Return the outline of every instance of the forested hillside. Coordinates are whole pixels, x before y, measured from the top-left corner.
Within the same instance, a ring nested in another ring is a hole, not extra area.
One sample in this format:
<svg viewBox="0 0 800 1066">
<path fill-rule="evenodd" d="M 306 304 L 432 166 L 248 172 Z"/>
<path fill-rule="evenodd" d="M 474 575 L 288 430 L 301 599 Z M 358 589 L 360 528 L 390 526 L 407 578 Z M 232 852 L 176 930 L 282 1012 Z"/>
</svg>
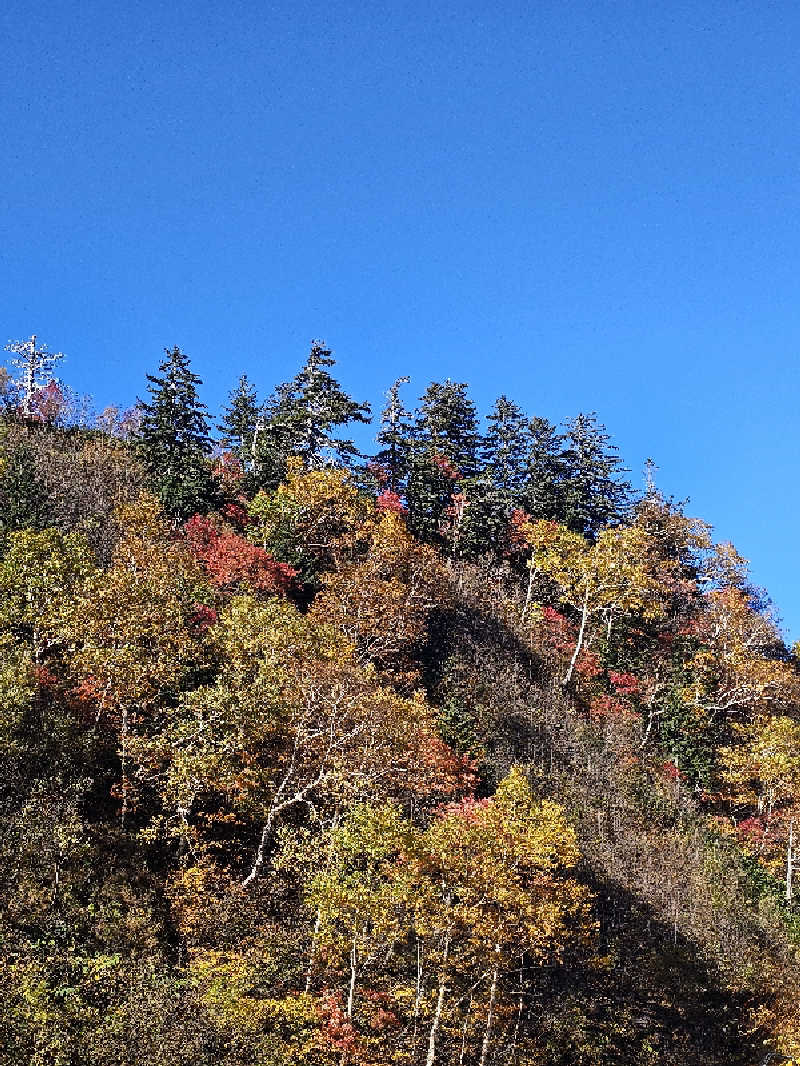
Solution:
<svg viewBox="0 0 800 1066">
<path fill-rule="evenodd" d="M 376 419 L 376 454 L 363 456 L 349 435 L 373 413 L 338 385 L 330 350 L 316 341 L 297 376 L 263 399 L 243 375 L 217 419 L 209 417 L 187 354 L 171 348 L 130 408 L 90 415 L 90 404 L 56 381 L 34 344 L 15 348 L 23 371 L 0 378 L 0 882 L 0 1065 L 5 1066 L 413 1066 L 767 1066 L 800 1061 L 800 916 L 792 892 L 794 849 L 800 830 L 800 671 L 742 557 L 656 487 L 653 468 L 637 494 L 604 426 L 589 412 L 558 426 L 501 396 L 482 420 L 464 383 L 430 383 L 412 411 L 407 378 L 394 382 Z"/>
</svg>

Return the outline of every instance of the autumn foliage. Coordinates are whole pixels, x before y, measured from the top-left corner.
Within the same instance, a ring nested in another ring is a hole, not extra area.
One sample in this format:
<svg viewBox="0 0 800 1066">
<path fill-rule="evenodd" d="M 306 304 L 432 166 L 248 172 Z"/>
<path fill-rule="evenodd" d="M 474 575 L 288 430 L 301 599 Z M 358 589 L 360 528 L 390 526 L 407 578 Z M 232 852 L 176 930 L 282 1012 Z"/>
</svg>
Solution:
<svg viewBox="0 0 800 1066">
<path fill-rule="evenodd" d="M 223 592 L 229 592 L 241 587 L 260 593 L 285 595 L 290 591 L 296 571 L 286 564 L 277 562 L 263 549 L 253 544 L 220 523 L 216 523 L 204 516 L 196 515 L 184 525 L 184 534 L 187 545 L 194 558 L 200 563 L 214 588 Z"/>
<path fill-rule="evenodd" d="M 701 1066 L 786 1063 L 800 1055 L 797 887 L 800 828 L 800 671 L 742 557 L 654 490 L 623 507 L 624 484 L 591 415 L 574 421 L 564 435 L 503 399 L 483 437 L 463 384 L 431 385 L 413 426 L 394 386 L 383 422 L 380 463 L 359 465 L 355 445 L 337 434 L 357 406 L 332 382 L 330 353 L 317 344 L 302 375 L 262 406 L 244 378 L 224 421 L 226 451 L 216 458 L 186 355 L 167 352 L 193 399 L 189 422 L 154 377 L 144 450 L 134 422 L 107 411 L 96 429 L 66 428 L 58 391 L 43 389 L 26 422 L 15 409 L 0 421 L 0 929 L 0 1064 L 204 1066 Z"/>
</svg>

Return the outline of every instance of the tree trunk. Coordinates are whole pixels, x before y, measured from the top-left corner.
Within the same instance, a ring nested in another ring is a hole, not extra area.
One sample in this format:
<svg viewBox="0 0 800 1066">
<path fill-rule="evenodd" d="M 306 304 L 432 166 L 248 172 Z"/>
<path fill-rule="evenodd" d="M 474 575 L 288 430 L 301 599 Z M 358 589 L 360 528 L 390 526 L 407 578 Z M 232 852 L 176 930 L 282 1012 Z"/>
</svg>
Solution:
<svg viewBox="0 0 800 1066">
<path fill-rule="evenodd" d="M 260 869 L 264 862 L 267 850 L 267 846 L 271 838 L 272 832 L 272 811 L 263 828 L 253 865 L 248 875 L 242 883 L 243 888 L 247 887 L 257 876 Z"/>
<path fill-rule="evenodd" d="M 352 1019 L 356 978 L 356 970 L 357 954 L 356 939 L 354 935 L 350 956 L 350 979 L 346 1013 L 348 1019 Z"/>
<path fill-rule="evenodd" d="M 420 939 L 417 937 L 416 941 L 417 957 L 417 966 L 416 991 L 414 1009 L 414 1023 L 412 1049 L 414 1060 L 416 1062 L 416 1052 L 418 1023 L 420 1011 L 422 986 L 422 976 L 423 972 Z"/>
<path fill-rule="evenodd" d="M 318 906 L 312 937 L 312 941 L 309 958 L 309 963 L 306 975 L 305 990 L 307 995 L 310 991 L 313 967 L 316 955 L 316 950 L 318 937 L 321 924 L 321 910 Z"/>
<path fill-rule="evenodd" d="M 793 896 L 793 887 L 792 883 L 793 869 L 793 820 L 790 820 L 789 835 L 787 850 L 786 879 L 786 901 L 791 903 Z"/>
<path fill-rule="evenodd" d="M 583 645 L 586 624 L 588 616 L 588 600 L 589 590 L 587 584 L 582 607 L 581 622 L 577 641 L 567 672 L 562 682 L 562 686 L 566 687 L 571 680 L 576 662 Z"/>
<path fill-rule="evenodd" d="M 445 941 L 444 954 L 436 1007 L 429 1035 L 429 1041 L 426 1062 L 426 1066 L 434 1066 L 436 1055 L 436 1038 L 441 1018 L 446 990 L 445 978 L 449 947 L 449 935 Z"/>
<path fill-rule="evenodd" d="M 526 598 L 521 617 L 521 621 L 525 621 L 529 610 L 532 596 L 534 576 L 533 559 L 531 559 L 528 564 L 529 572 L 529 578 L 527 587 Z"/>
<path fill-rule="evenodd" d="M 485 1066 L 490 1044 L 491 1031 L 497 992 L 498 978 L 498 967 L 496 966 L 493 971 L 490 992 L 489 1004 L 486 1025 L 482 1045 L 479 1066 Z M 499 953 L 499 945 L 496 945 L 495 951 Z"/>
<path fill-rule="evenodd" d="M 121 749 L 120 753 L 121 761 L 121 784 L 122 802 L 120 815 L 121 827 L 124 830 L 128 808 L 127 746 L 129 721 L 128 708 L 123 706 L 121 714 Z"/>
<path fill-rule="evenodd" d="M 465 1014 L 464 1021 L 462 1027 L 462 1036 L 459 1062 L 459 1066 L 464 1066 L 465 1055 L 466 1051 L 466 1038 L 467 1030 L 472 1004 L 472 996 L 470 996 L 469 1002 Z"/>
</svg>

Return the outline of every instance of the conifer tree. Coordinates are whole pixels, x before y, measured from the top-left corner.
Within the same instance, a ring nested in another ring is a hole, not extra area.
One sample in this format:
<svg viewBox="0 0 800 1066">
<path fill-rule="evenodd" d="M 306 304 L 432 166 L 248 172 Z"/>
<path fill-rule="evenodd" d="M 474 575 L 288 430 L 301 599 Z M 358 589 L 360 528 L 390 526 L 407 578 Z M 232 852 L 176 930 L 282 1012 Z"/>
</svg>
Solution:
<svg viewBox="0 0 800 1066">
<path fill-rule="evenodd" d="M 335 430 L 352 422 L 369 423 L 371 415 L 369 404 L 360 404 L 350 397 L 327 370 L 336 364 L 330 350 L 320 341 L 312 341 L 311 350 L 304 366 L 292 381 L 278 386 L 264 408 L 258 423 L 254 448 L 256 473 L 260 486 L 273 490 L 285 475 L 287 458 L 298 455 L 305 469 L 319 469 L 335 461 L 348 467 L 359 454 L 353 441 L 337 435 Z"/>
<path fill-rule="evenodd" d="M 252 451 L 260 413 L 256 390 L 246 374 L 242 374 L 235 390 L 230 393 L 228 407 L 224 409 L 223 414 L 217 429 L 222 435 L 221 442 L 224 447 L 231 449 L 246 469 L 250 469 L 253 460 Z"/>
<path fill-rule="evenodd" d="M 346 393 L 327 370 L 336 364 L 330 350 L 320 341 L 313 341 L 305 364 L 284 395 L 275 416 L 285 429 L 290 453 L 301 457 L 306 468 L 321 468 L 333 458 L 347 466 L 359 453 L 353 441 L 335 435 L 335 430 L 352 422 L 370 423 L 370 405 L 357 403 Z"/>
<path fill-rule="evenodd" d="M 506 397 L 500 396 L 487 419 L 489 427 L 478 451 L 483 465 L 478 475 L 462 483 L 461 489 L 465 497 L 465 502 L 459 539 L 459 554 L 466 557 L 477 557 L 487 553 L 502 551 L 506 544 L 510 517 L 514 507 L 520 507 L 526 483 L 526 464 L 531 445 L 531 436 L 527 419 L 521 409 Z"/>
<path fill-rule="evenodd" d="M 530 424 L 521 408 L 503 395 L 496 400 L 493 410 L 487 417 L 488 429 L 480 451 L 487 472 L 494 487 L 510 508 L 518 504 L 524 489 L 527 476 L 526 466 L 533 442 Z"/>
<path fill-rule="evenodd" d="M 631 484 L 621 477 L 626 471 L 604 426 L 597 422 L 594 412 L 581 414 L 567 422 L 566 448 L 563 454 L 566 468 L 564 486 L 564 516 L 566 524 L 574 531 L 592 536 L 605 526 L 621 522 L 630 506 Z"/>
<path fill-rule="evenodd" d="M 147 375 L 151 402 L 140 402 L 141 420 L 139 431 L 139 449 L 143 462 L 166 513 L 175 519 L 184 520 L 194 514 L 208 509 L 214 503 L 215 491 L 209 464 L 207 460 L 212 448 L 205 405 L 199 399 L 198 388 L 203 382 L 191 371 L 189 357 L 177 347 L 165 350 L 165 358 L 159 366 L 159 375 Z"/>
<path fill-rule="evenodd" d="M 481 440 L 475 406 L 467 395 L 467 385 L 447 380 L 443 383 L 431 383 L 422 398 L 413 429 L 412 455 L 407 490 L 407 501 L 409 513 L 409 528 L 423 540 L 434 542 L 441 539 L 441 531 L 459 484 L 475 476 L 478 471 L 478 450 Z"/>
<path fill-rule="evenodd" d="M 565 519 L 563 494 L 566 469 L 563 447 L 564 438 L 547 418 L 535 416 L 529 421 L 529 448 L 526 465 L 526 483 L 522 498 L 521 506 L 532 518 L 553 520 L 564 523 Z"/>
<path fill-rule="evenodd" d="M 376 439 L 383 447 L 375 457 L 376 462 L 385 469 L 388 479 L 386 487 L 393 492 L 398 493 L 403 492 L 410 464 L 412 427 L 410 420 L 410 413 L 405 407 L 399 397 L 400 387 L 410 381 L 410 377 L 405 376 L 397 379 L 386 393 L 387 402 L 381 414 L 381 430 Z"/>
</svg>

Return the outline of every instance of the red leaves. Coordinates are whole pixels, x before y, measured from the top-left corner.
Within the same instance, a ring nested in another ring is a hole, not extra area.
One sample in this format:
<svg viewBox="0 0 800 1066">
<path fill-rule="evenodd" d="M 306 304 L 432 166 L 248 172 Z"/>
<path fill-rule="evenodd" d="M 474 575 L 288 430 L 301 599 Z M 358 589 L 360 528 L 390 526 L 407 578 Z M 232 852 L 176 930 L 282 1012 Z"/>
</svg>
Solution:
<svg viewBox="0 0 800 1066">
<path fill-rule="evenodd" d="M 38 665 L 33 668 L 34 677 L 41 688 L 46 689 L 54 689 L 59 683 L 59 678 L 45 666 Z"/>
<path fill-rule="evenodd" d="M 435 453 L 432 458 L 433 463 L 442 474 L 447 478 L 453 481 L 458 480 L 461 476 L 460 470 L 453 464 L 450 461 L 447 457 L 440 453 Z"/>
<path fill-rule="evenodd" d="M 223 487 L 233 488 L 244 478 L 244 470 L 241 463 L 235 454 L 230 451 L 223 451 L 216 460 L 213 469 L 213 473 Z"/>
<path fill-rule="evenodd" d="M 250 520 L 249 514 L 245 506 L 240 503 L 228 503 L 222 508 L 221 512 L 222 516 L 234 526 L 240 529 L 244 529 L 248 524 Z"/>
<path fill-rule="evenodd" d="M 406 515 L 406 509 L 400 496 L 387 488 L 378 495 L 376 502 L 377 511 L 384 513 L 393 513 L 399 515 Z"/>
<path fill-rule="evenodd" d="M 49 384 L 37 390 L 33 397 L 31 408 L 31 416 L 34 420 L 49 423 L 57 421 L 66 406 L 66 401 L 63 390 L 55 380 L 51 380 Z"/>
<path fill-rule="evenodd" d="M 676 764 L 671 761 L 667 761 L 662 765 L 661 770 L 665 778 L 672 781 L 679 781 L 685 779 L 685 775 L 681 773 Z"/>
<path fill-rule="evenodd" d="M 569 628 L 569 624 L 566 617 L 551 607 L 543 607 L 541 610 L 541 617 L 549 626 L 563 630 Z"/>
<path fill-rule="evenodd" d="M 610 682 L 618 695 L 634 697 L 638 695 L 640 690 L 640 684 L 638 679 L 630 673 L 620 672 L 609 670 L 608 674 Z"/>
<path fill-rule="evenodd" d="M 245 585 L 254 591 L 280 595 L 288 594 L 297 571 L 287 565 L 276 561 L 264 550 L 254 545 L 230 530 L 220 530 L 210 519 L 196 514 L 184 525 L 184 535 L 190 551 L 201 564 L 214 587 L 222 591 L 229 591 L 240 585 Z"/>
<path fill-rule="evenodd" d="M 631 716 L 631 709 L 628 703 L 606 694 L 593 695 L 590 701 L 589 712 L 589 717 L 594 720 L 611 719 L 619 719 Z"/>
<path fill-rule="evenodd" d="M 469 823 L 475 822 L 478 818 L 480 812 L 486 810 L 489 806 L 489 800 L 485 798 L 478 799 L 473 795 L 467 795 L 459 801 L 443 804 L 439 809 L 440 817 L 456 816 Z"/>
<path fill-rule="evenodd" d="M 202 632 L 206 631 L 214 625 L 218 619 L 218 614 L 214 609 L 202 604 L 198 604 L 194 613 L 189 620 L 189 624 L 195 627 Z"/>
<path fill-rule="evenodd" d="M 342 1052 L 344 1056 L 353 1055 L 359 1051 L 361 1042 L 359 1036 L 352 1023 L 347 1017 L 338 1000 L 336 993 L 332 991 L 325 991 L 321 997 L 317 1009 L 318 1016 L 322 1026 L 322 1043 L 324 1048 L 334 1049 Z"/>
</svg>

